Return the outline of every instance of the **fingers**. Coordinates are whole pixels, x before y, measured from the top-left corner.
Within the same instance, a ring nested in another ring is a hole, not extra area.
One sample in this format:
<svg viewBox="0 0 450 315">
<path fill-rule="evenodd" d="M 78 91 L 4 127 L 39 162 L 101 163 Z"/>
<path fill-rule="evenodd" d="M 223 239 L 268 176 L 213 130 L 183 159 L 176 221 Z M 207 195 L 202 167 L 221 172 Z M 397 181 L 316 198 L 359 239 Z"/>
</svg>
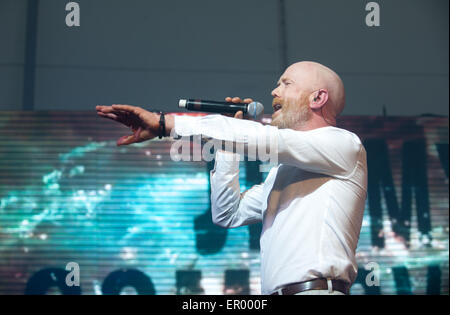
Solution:
<svg viewBox="0 0 450 315">
<path fill-rule="evenodd" d="M 115 110 L 119 110 L 127 112 L 132 113 L 139 116 L 144 110 L 142 108 L 134 106 L 126 105 L 113 104 L 111 107 Z"/>
<path fill-rule="evenodd" d="M 113 112 L 117 112 L 119 111 L 118 109 L 114 109 L 112 106 L 98 105 L 96 107 L 97 112 L 109 113 Z M 124 112 L 126 111 L 121 111 Z"/>
<path fill-rule="evenodd" d="M 115 109 L 111 106 L 97 105 L 99 106 L 96 106 L 97 113 L 99 116 L 113 120 L 123 124 L 129 127 L 138 124 L 138 118 L 139 116 L 127 111 L 116 109 Z"/>
<path fill-rule="evenodd" d="M 129 113 L 120 111 L 108 110 L 104 111 L 97 111 L 97 114 L 101 117 L 109 119 L 123 124 L 127 126 L 127 127 L 131 127 L 133 123 L 133 121 L 132 117 L 130 117 Z"/>
<path fill-rule="evenodd" d="M 117 120 L 119 119 L 117 115 L 112 113 L 108 113 L 98 112 L 96 113 L 100 116 L 114 120 L 118 121 Z"/>
<path fill-rule="evenodd" d="M 119 113 L 128 114 L 132 113 L 138 115 L 144 111 L 142 108 L 128 105 L 117 105 L 115 104 L 111 106 L 97 105 L 96 108 L 97 112 L 108 113 Z"/>
<path fill-rule="evenodd" d="M 128 112 L 130 108 L 136 108 L 138 107 L 128 105 L 114 104 L 110 105 L 97 105 L 96 108 L 97 111 L 104 111 L 119 110 L 119 108 L 113 108 L 116 107 L 125 107 L 129 108 L 127 110 Z M 123 110 L 122 108 L 121 110 Z"/>
<path fill-rule="evenodd" d="M 230 98 L 232 97 L 226 97 L 225 101 L 226 100 L 228 102 L 239 103 L 243 101 L 238 97 L 236 97 Z"/>
<path fill-rule="evenodd" d="M 98 105 L 97 107 L 96 105 L 97 115 L 98 113 L 101 117 L 102 115 L 100 114 L 106 114 L 107 117 L 113 118 L 113 116 L 108 114 L 115 114 L 115 116 L 121 115 L 122 116 L 130 113 L 123 111 L 119 110 L 115 110 L 110 106 L 106 106 Z"/>
<path fill-rule="evenodd" d="M 159 115 L 148 111 L 140 107 L 127 105 L 121 105 L 115 104 L 111 106 L 113 110 L 116 110 L 120 112 L 123 112 L 129 115 L 129 119 L 133 124 L 137 124 L 141 125 L 142 124 L 146 125 L 149 129 L 155 130 L 159 128 Z"/>
<path fill-rule="evenodd" d="M 228 97 L 227 97 L 224 99 L 228 102 L 239 103 L 249 103 L 253 102 L 253 99 L 249 98 L 247 98 L 242 101 L 241 98 L 237 97 L 232 97 L 234 98 Z"/>
<path fill-rule="evenodd" d="M 237 97 L 232 97 L 234 98 L 228 97 L 227 97 L 224 99 L 228 102 L 239 103 L 248 103 L 246 104 L 253 102 L 253 99 L 249 98 L 245 98 L 242 102 L 241 98 Z M 241 119 L 244 117 L 243 111 L 239 111 L 234 114 L 234 118 Z"/>
</svg>

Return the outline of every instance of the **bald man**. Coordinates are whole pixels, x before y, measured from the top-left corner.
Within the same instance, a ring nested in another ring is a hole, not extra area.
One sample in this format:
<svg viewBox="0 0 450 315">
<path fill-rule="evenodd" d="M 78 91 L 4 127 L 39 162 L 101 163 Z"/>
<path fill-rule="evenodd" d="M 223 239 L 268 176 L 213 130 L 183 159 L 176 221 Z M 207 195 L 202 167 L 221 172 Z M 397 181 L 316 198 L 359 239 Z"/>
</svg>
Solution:
<svg viewBox="0 0 450 315">
<path fill-rule="evenodd" d="M 263 183 L 241 193 L 239 187 L 239 156 L 233 152 L 218 150 L 215 157 L 215 166 L 211 173 L 212 218 L 214 223 L 226 228 L 232 228 L 262 221 L 263 227 L 260 238 L 261 256 L 261 290 L 263 294 L 288 295 L 320 294 L 327 295 L 347 294 L 357 275 L 357 266 L 355 254 L 362 222 L 367 190 L 367 176 L 366 153 L 360 139 L 353 133 L 336 127 L 336 118 L 344 110 L 345 94 L 343 82 L 333 70 L 314 62 L 299 62 L 288 67 L 279 80 L 276 88 L 272 91 L 274 111 L 270 127 L 256 122 L 237 119 L 243 117 L 242 112 L 237 113 L 234 118 L 217 115 L 209 115 L 205 117 L 165 116 L 165 132 L 160 126 L 161 117 L 137 107 L 125 105 L 97 106 L 99 116 L 112 119 L 128 126 L 133 130 L 133 135 L 125 136 L 118 140 L 117 145 L 126 145 L 151 139 L 160 134 L 169 135 L 175 133 L 180 136 L 200 135 L 218 140 L 231 141 L 253 149 L 246 152 L 256 152 L 260 149 L 273 148 L 276 159 L 276 163 Z M 241 102 L 239 97 L 225 99 L 234 102 Z M 245 99 L 247 103 L 253 100 Z"/>
</svg>

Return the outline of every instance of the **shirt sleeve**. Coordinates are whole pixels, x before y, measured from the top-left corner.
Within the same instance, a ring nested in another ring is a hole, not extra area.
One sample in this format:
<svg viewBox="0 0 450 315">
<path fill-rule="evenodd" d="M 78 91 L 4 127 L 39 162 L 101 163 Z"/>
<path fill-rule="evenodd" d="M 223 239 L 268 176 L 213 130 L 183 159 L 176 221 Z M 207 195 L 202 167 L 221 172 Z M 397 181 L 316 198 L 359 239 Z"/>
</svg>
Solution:
<svg viewBox="0 0 450 315">
<path fill-rule="evenodd" d="M 309 131 L 298 131 L 290 129 L 279 129 L 273 126 L 264 125 L 253 121 L 236 119 L 220 115 L 209 115 L 202 117 L 175 116 L 175 133 L 180 136 L 200 135 L 215 139 L 243 144 L 245 148 L 244 154 L 250 158 L 277 164 L 281 163 L 298 167 L 304 170 L 316 173 L 320 173 L 344 179 L 350 177 L 356 168 L 359 157 L 363 149 L 362 143 L 356 135 L 346 130 L 333 127 L 320 128 Z"/>
<path fill-rule="evenodd" d="M 262 221 L 262 185 L 256 185 L 242 194 L 240 193 L 239 176 L 239 155 L 223 151 L 217 151 L 215 162 L 215 166 L 210 175 L 211 181 L 211 195 L 212 219 L 215 224 L 227 228 L 232 228 L 255 223 Z"/>
</svg>

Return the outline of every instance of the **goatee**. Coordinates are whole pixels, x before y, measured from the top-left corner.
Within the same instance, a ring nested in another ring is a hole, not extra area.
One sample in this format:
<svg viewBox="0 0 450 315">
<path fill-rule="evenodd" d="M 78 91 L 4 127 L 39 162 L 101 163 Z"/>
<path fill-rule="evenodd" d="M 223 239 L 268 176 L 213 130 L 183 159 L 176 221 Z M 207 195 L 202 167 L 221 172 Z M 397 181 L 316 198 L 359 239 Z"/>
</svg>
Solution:
<svg viewBox="0 0 450 315">
<path fill-rule="evenodd" d="M 307 102 L 303 102 L 299 105 L 290 104 L 286 102 L 279 111 L 276 117 L 272 120 L 271 125 L 279 128 L 280 129 L 293 129 L 302 127 L 309 121 L 311 117 L 311 113 L 309 108 L 309 104 Z"/>
</svg>

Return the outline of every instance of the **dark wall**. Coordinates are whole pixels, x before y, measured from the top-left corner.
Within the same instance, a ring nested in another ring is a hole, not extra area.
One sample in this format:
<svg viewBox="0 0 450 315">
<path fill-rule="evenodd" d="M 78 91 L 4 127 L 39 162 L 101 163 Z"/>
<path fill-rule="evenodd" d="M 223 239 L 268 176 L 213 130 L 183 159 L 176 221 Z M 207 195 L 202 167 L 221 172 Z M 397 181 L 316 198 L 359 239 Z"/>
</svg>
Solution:
<svg viewBox="0 0 450 315">
<path fill-rule="evenodd" d="M 448 0 L 411 0 L 377 1 L 381 8 L 381 27 L 368 27 L 365 23 L 367 1 L 359 0 L 332 1 L 328 0 L 229 0 L 225 1 L 187 0 L 78 0 L 81 10 L 81 26 L 69 28 L 65 23 L 65 0 L 40 0 L 38 13 L 34 110 L 90 110 L 97 104 L 125 103 L 139 105 L 151 109 L 177 110 L 178 98 L 198 97 L 209 99 L 221 99 L 229 95 L 249 96 L 262 101 L 270 113 L 271 91 L 286 65 L 299 60 L 315 60 L 333 68 L 342 76 L 347 90 L 347 115 L 380 115 L 384 104 L 391 115 L 418 115 L 424 113 L 448 115 L 448 67 Z M 19 110 L 23 108 L 24 56 L 26 33 L 27 0 L 0 0 L 0 110 Z"/>
</svg>

